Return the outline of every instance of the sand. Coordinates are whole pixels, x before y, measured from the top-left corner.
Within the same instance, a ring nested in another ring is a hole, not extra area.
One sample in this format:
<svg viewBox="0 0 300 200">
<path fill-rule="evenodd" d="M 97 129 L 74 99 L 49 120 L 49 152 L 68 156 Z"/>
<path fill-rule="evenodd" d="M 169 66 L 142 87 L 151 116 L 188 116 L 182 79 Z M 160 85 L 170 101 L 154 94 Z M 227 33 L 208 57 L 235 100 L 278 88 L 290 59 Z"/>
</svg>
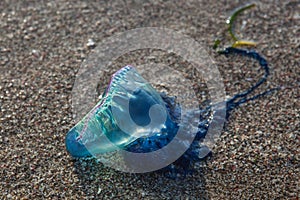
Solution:
<svg viewBox="0 0 300 200">
<path fill-rule="evenodd" d="M 4 0 L 0 3 L 0 163 L 0 199 L 165 199 L 299 199 L 300 195 L 299 151 L 300 109 L 299 101 L 300 93 L 300 51 L 300 5 L 295 1 L 287 1 L 283 4 L 276 1 L 260 1 L 256 7 L 243 13 L 235 23 L 238 37 L 259 42 L 255 49 L 270 62 L 271 73 L 267 82 L 258 92 L 277 87 L 281 90 L 245 104 L 232 112 L 219 140 L 215 146 L 213 156 L 194 170 L 193 174 L 183 179 L 172 180 L 159 173 L 135 174 L 122 173 L 106 167 L 92 160 L 84 161 L 73 159 L 65 149 L 64 138 L 68 130 L 76 123 L 72 114 L 72 88 L 79 68 L 95 46 L 103 40 L 117 33 L 140 27 L 165 27 L 179 31 L 202 43 L 220 70 L 229 96 L 248 87 L 250 82 L 244 80 L 249 77 L 255 80 L 259 77 L 257 68 L 246 67 L 253 63 L 246 59 L 220 56 L 210 48 L 216 38 L 222 38 L 227 45 L 231 43 L 227 33 L 225 21 L 235 8 L 244 5 L 247 1 L 238 2 L 216 1 L 211 2 L 190 0 L 181 2 L 163 1 L 113 1 L 109 3 L 96 1 L 46 1 L 32 0 L 28 1 Z"/>
</svg>

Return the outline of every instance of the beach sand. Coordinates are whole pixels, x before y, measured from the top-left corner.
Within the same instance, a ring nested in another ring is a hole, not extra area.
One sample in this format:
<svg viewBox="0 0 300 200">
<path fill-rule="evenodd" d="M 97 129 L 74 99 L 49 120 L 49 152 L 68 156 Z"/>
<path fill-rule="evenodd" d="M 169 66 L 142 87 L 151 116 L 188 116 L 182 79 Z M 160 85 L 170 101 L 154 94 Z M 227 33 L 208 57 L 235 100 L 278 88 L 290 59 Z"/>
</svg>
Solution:
<svg viewBox="0 0 300 200">
<path fill-rule="evenodd" d="M 66 133 L 75 123 L 72 112 L 72 90 L 76 75 L 82 63 L 99 43 L 106 38 L 127 30 L 144 27 L 163 27 L 173 29 L 189 36 L 202 44 L 218 67 L 224 81 L 227 95 L 231 96 L 236 93 L 244 90 L 257 80 L 261 72 L 255 63 L 241 57 L 219 55 L 212 48 L 215 38 L 221 38 L 227 46 L 231 44 L 225 21 L 237 7 L 245 5 L 248 1 L 213 1 L 209 2 L 192 0 L 179 2 L 167 1 L 113 1 L 109 3 L 102 1 L 67 1 L 63 0 L 49 1 L 29 0 L 31 1 L 1 0 L 0 5 L 0 173 L 0 199 L 295 199 L 299 199 L 300 195 L 299 135 L 300 125 L 300 27 L 299 2 L 259 1 L 256 7 L 242 13 L 237 19 L 235 29 L 239 38 L 250 40 L 257 42 L 256 50 L 268 60 L 270 67 L 270 75 L 266 83 L 256 93 L 280 86 L 281 89 L 261 98 L 251 101 L 232 111 L 219 140 L 214 147 L 212 157 L 194 169 L 193 174 L 181 179 L 172 180 L 160 173 L 132 174 L 124 173 L 108 168 L 93 160 L 82 161 L 72 158 L 66 150 L 64 140 Z"/>
</svg>

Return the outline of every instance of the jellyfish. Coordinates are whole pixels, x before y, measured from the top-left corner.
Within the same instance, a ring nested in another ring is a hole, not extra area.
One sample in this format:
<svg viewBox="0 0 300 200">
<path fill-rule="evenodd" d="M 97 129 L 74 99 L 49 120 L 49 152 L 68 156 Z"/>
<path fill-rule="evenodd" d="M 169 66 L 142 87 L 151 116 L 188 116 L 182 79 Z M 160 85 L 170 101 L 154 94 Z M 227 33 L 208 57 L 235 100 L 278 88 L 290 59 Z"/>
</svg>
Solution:
<svg viewBox="0 0 300 200">
<path fill-rule="evenodd" d="M 201 141 L 206 137 L 211 121 L 210 119 L 212 110 L 218 105 L 210 105 L 200 108 L 199 122 L 196 133 L 191 144 L 185 144 L 185 140 L 181 140 L 175 137 L 181 125 L 181 109 L 180 104 L 176 102 L 176 98 L 167 95 L 159 92 L 150 85 L 137 71 L 133 66 L 125 66 L 112 75 L 112 77 L 100 100 L 90 112 L 81 120 L 67 133 L 65 141 L 67 150 L 73 157 L 85 158 L 118 151 L 122 150 L 135 153 L 147 153 L 157 151 L 167 146 L 174 140 L 178 140 L 178 145 L 186 145 L 186 151 L 175 161 L 164 168 L 163 170 L 171 171 L 175 169 L 181 170 L 185 173 L 190 169 L 193 164 L 202 160 L 212 152 L 201 146 Z M 230 98 L 220 103 L 225 103 L 227 119 L 232 110 L 245 103 L 270 93 L 280 88 L 270 89 L 262 93 L 249 97 L 254 91 L 266 81 L 269 75 L 269 68 L 266 59 L 254 50 L 249 50 L 236 48 L 241 45 L 247 45 L 254 46 L 255 43 L 237 39 L 233 32 L 232 27 L 233 21 L 239 13 L 254 6 L 255 5 L 251 4 L 236 11 L 228 20 L 229 26 L 229 32 L 235 43 L 230 47 L 218 52 L 227 56 L 231 54 L 236 54 L 256 60 L 264 71 L 262 77 L 253 85 L 246 90 L 234 95 Z M 163 154 L 161 159 L 167 159 L 171 152 Z M 214 48 L 219 45 L 220 41 L 216 41 Z M 190 110 L 191 115 L 196 111 Z M 187 130 L 187 135 L 190 134 Z"/>
<path fill-rule="evenodd" d="M 92 110 L 67 133 L 65 141 L 68 152 L 74 157 L 84 158 L 116 151 L 120 149 L 136 153 L 143 153 L 152 152 L 162 148 L 170 143 L 175 137 L 180 125 L 180 120 L 181 110 L 180 105 L 176 102 L 174 97 L 170 97 L 164 93 L 160 93 L 153 88 L 137 71 L 133 66 L 125 66 L 115 73 L 112 77 L 100 100 Z M 175 164 L 184 171 L 190 168 L 194 163 L 203 159 L 199 152 L 202 150 L 201 141 L 206 136 L 210 123 L 209 117 L 214 104 L 201 108 L 198 130 L 192 144 L 188 144 L 187 151 L 177 160 L 166 168 L 173 169 Z M 264 83 L 269 75 L 269 68 L 266 60 L 256 52 L 231 47 L 227 47 L 222 53 L 226 55 L 233 54 L 237 54 L 252 58 L 258 61 L 265 73 L 254 85 L 245 91 L 241 92 L 226 100 L 226 117 L 229 116 L 230 111 L 244 103 L 271 92 L 267 91 L 252 97 L 248 97 L 254 90 Z"/>
</svg>

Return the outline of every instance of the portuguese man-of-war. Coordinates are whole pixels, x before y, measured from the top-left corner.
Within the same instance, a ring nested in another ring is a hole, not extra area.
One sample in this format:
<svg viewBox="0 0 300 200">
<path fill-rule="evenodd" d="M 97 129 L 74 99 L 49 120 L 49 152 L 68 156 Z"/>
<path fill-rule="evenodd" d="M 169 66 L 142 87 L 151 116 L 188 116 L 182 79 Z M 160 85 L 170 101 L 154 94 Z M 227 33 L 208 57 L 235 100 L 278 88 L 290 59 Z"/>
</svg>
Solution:
<svg viewBox="0 0 300 200">
<path fill-rule="evenodd" d="M 132 66 L 125 66 L 113 75 L 107 88 L 102 95 L 101 99 L 91 111 L 78 123 L 69 131 L 66 137 L 66 147 L 69 153 L 74 157 L 84 158 L 93 156 L 98 154 L 117 151 L 120 149 L 131 152 L 138 153 L 146 153 L 155 151 L 162 148 L 170 143 L 174 138 L 180 125 L 181 108 L 174 97 L 169 97 L 164 93 L 158 93 Z M 250 5 L 242 8 L 234 13 L 229 21 L 229 33 L 235 41 L 234 45 L 218 52 L 225 55 L 236 54 L 256 60 L 264 71 L 263 76 L 252 86 L 245 91 L 237 94 L 226 100 L 226 118 L 231 111 L 247 101 L 253 100 L 272 91 L 272 90 L 250 97 L 248 96 L 256 89 L 266 81 L 269 75 L 269 69 L 267 61 L 255 51 L 236 48 L 241 45 L 254 45 L 255 43 L 238 40 L 235 36 L 232 30 L 232 24 L 237 14 L 246 9 L 254 6 Z M 164 168 L 171 171 L 175 168 L 181 170 L 185 173 L 190 169 L 193 164 L 204 158 L 198 156 L 201 149 L 201 140 L 206 136 L 210 123 L 209 116 L 213 105 L 210 105 L 201 109 L 198 130 L 193 141 L 187 148 L 184 154 L 173 163 Z M 216 41 L 215 49 L 221 41 Z"/>
</svg>

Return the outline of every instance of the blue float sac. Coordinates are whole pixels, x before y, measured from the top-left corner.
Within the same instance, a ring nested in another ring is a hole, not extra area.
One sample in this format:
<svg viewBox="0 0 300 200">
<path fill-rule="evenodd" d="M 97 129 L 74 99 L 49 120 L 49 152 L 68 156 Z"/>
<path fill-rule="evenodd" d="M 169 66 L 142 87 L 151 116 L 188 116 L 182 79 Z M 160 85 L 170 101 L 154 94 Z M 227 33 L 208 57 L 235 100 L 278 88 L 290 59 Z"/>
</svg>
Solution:
<svg viewBox="0 0 300 200">
<path fill-rule="evenodd" d="M 176 134 L 178 130 L 178 120 L 175 116 L 180 115 L 180 109 L 172 105 L 166 103 L 158 92 L 144 79 L 138 73 L 132 66 L 126 66 L 115 73 L 112 77 L 110 82 L 101 99 L 91 111 L 68 132 L 65 141 L 68 152 L 74 157 L 87 157 L 91 156 L 96 157 L 100 154 L 116 151 L 120 149 L 137 153 L 139 152 L 144 153 L 154 151 L 168 144 Z M 175 110 L 177 111 L 177 115 L 169 113 Z"/>
</svg>

